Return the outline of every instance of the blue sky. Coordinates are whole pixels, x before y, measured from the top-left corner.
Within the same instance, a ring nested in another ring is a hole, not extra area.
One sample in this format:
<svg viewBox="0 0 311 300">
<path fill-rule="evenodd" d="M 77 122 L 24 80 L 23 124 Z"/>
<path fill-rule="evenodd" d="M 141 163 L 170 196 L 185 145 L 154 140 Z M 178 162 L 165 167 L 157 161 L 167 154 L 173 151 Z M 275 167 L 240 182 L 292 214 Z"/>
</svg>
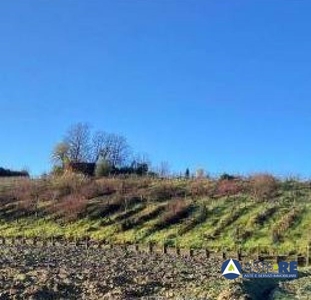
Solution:
<svg viewBox="0 0 311 300">
<path fill-rule="evenodd" d="M 183 171 L 188 166 L 192 170 L 202 167 L 212 174 L 225 172 L 244 173 L 268 171 L 280 175 L 311 176 L 311 95 L 310 84 L 311 76 L 310 1 L 261 0 L 243 1 L 191 1 L 181 0 L 83 1 L 79 0 L 27 1 L 0 1 L 0 126 L 1 130 L 0 149 L 0 166 L 18 169 L 27 166 L 34 175 L 50 169 L 50 152 L 70 125 L 77 122 L 88 122 L 96 129 L 124 134 L 135 151 L 148 153 L 155 165 L 162 161 L 169 161 L 172 170 Z"/>
</svg>

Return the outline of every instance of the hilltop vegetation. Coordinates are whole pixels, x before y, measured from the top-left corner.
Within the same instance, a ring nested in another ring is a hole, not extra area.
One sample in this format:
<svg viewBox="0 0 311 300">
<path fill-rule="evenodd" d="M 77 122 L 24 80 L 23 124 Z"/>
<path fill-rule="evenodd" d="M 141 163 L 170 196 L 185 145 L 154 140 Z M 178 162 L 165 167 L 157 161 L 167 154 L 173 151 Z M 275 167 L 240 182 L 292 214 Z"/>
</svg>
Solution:
<svg viewBox="0 0 311 300">
<path fill-rule="evenodd" d="M 190 179 L 183 178 L 175 179 L 164 179 L 148 177 L 105 177 L 96 179 L 66 172 L 66 175 L 34 180 L 29 179 L 7 180 L 0 184 L 0 229 L 2 235 L 11 236 L 21 235 L 28 236 L 63 236 L 81 237 L 88 236 L 95 239 L 105 239 L 114 243 L 135 242 L 143 243 L 150 242 L 196 248 L 206 247 L 234 249 L 239 246 L 249 251 L 256 251 L 257 247 L 289 252 L 297 250 L 304 253 L 310 240 L 311 222 L 310 183 L 288 179 L 281 181 L 268 174 L 255 175 L 247 178 L 223 177 L 217 180 L 204 178 Z"/>
<path fill-rule="evenodd" d="M 0 177 L 29 177 L 29 175 L 28 171 L 24 170 L 20 171 L 18 171 L 7 169 L 0 167 Z"/>
</svg>

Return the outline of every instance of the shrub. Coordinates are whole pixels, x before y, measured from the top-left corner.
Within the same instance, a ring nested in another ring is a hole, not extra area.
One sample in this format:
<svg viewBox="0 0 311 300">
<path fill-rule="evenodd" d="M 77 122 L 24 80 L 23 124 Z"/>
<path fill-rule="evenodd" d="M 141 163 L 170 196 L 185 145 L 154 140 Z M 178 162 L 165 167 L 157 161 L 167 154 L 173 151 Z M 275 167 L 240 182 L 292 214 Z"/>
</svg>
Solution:
<svg viewBox="0 0 311 300">
<path fill-rule="evenodd" d="M 18 185 L 14 189 L 13 193 L 14 197 L 18 202 L 18 208 L 28 213 L 34 213 L 32 212 L 38 213 L 38 208 L 39 202 L 44 200 L 48 200 L 51 195 L 50 191 L 44 181 L 38 180 L 29 180 L 25 179 L 20 181 Z"/>
<path fill-rule="evenodd" d="M 118 190 L 119 186 L 119 180 L 114 178 L 102 178 L 96 181 L 103 196 L 104 195 L 110 195 L 114 193 Z"/>
<path fill-rule="evenodd" d="M 108 176 L 110 173 L 112 169 L 110 164 L 106 161 L 104 160 L 97 162 L 95 169 L 95 176 L 97 177 L 101 177 Z"/>
<path fill-rule="evenodd" d="M 71 194 L 62 198 L 60 202 L 55 206 L 56 212 L 61 216 L 67 221 L 72 221 L 84 215 L 86 211 L 87 204 L 87 200 L 83 196 L 76 194 Z"/>
<path fill-rule="evenodd" d="M 217 182 L 216 191 L 217 196 L 227 196 L 236 195 L 242 192 L 243 192 L 243 185 L 241 181 L 224 179 Z"/>
<path fill-rule="evenodd" d="M 54 166 L 53 167 L 51 174 L 54 176 L 62 176 L 64 173 L 64 168 L 61 166 L 56 166 L 58 165 Z"/>
<path fill-rule="evenodd" d="M 214 194 L 215 186 L 213 182 L 209 180 L 192 180 L 190 184 L 190 192 L 191 196 L 195 198 L 208 197 L 212 197 Z"/>
<path fill-rule="evenodd" d="M 232 180 L 236 179 L 236 177 L 232 175 L 225 173 L 224 173 L 220 176 L 219 180 Z"/>
<path fill-rule="evenodd" d="M 154 201 L 159 201 L 168 200 L 174 197 L 184 197 L 186 193 L 186 189 L 185 187 L 181 185 L 177 185 L 176 183 L 167 181 L 168 182 L 162 182 L 154 186 L 150 189 L 148 194 L 147 197 Z"/>
<path fill-rule="evenodd" d="M 302 182 L 298 180 L 300 179 L 291 178 L 287 178 L 283 181 L 282 181 L 280 185 L 284 192 L 285 191 L 297 192 L 304 188 L 304 186 L 307 186 Z"/>
<path fill-rule="evenodd" d="M 103 195 L 104 193 L 100 185 L 95 181 L 91 181 L 91 182 L 85 184 L 80 187 L 79 192 L 81 195 L 87 199 L 90 199 L 98 197 Z"/>
<path fill-rule="evenodd" d="M 89 207 L 88 210 L 88 217 L 94 219 L 107 217 L 108 216 L 119 211 L 124 211 L 125 206 L 124 201 L 124 197 L 121 197 L 117 195 L 113 195 L 115 196 L 110 197 L 101 203 L 96 205 L 97 206 Z"/>
<path fill-rule="evenodd" d="M 120 195 L 137 195 L 138 188 L 139 184 L 137 180 L 134 180 L 130 178 L 123 180 L 119 180 L 118 185 L 118 191 Z"/>
<path fill-rule="evenodd" d="M 256 200 L 263 201 L 268 200 L 275 197 L 279 184 L 278 186 L 278 181 L 272 175 L 268 174 L 259 174 L 252 176 L 250 179 L 250 187 L 252 195 L 254 196 Z"/>
<path fill-rule="evenodd" d="M 64 173 L 62 176 L 58 177 L 54 177 L 51 182 L 52 186 L 53 189 L 58 191 L 60 195 L 61 196 L 70 195 L 68 194 L 78 193 L 79 189 L 84 185 L 91 181 L 87 177 L 81 174 L 68 173 Z"/>
<path fill-rule="evenodd" d="M 172 225 L 177 223 L 182 219 L 187 218 L 191 211 L 191 206 L 190 204 L 185 202 L 185 200 L 181 199 L 175 199 L 177 200 L 172 200 L 168 205 L 165 212 L 164 213 L 161 218 L 159 223 L 157 223 L 156 228 L 159 229 L 165 228 L 167 226 Z"/>
</svg>

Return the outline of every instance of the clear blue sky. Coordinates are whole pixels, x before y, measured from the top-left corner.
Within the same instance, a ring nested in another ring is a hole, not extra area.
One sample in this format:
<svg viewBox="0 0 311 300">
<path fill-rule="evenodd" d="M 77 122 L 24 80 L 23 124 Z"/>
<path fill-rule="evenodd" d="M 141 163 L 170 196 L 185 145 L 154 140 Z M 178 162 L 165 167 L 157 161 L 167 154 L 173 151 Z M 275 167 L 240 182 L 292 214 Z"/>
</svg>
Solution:
<svg viewBox="0 0 311 300">
<path fill-rule="evenodd" d="M 50 169 L 50 151 L 70 125 L 79 121 L 91 123 L 93 128 L 124 134 L 135 151 L 148 153 L 155 164 L 168 160 L 173 170 L 203 167 L 212 174 L 224 172 L 243 173 L 269 171 L 278 174 L 311 176 L 311 17 L 311 1 L 261 0 L 243 1 L 129 0 L 125 1 L 83 0 L 21 1 L 0 1 L 0 109 L 1 115 L 0 166 L 18 169 L 27 166 L 34 175 Z"/>
</svg>

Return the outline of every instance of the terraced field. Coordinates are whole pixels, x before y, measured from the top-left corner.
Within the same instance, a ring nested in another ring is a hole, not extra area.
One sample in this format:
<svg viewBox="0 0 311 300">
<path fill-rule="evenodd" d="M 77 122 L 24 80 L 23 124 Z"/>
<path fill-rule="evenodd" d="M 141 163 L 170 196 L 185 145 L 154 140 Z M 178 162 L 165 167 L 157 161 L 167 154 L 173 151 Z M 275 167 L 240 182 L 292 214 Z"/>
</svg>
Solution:
<svg viewBox="0 0 311 300">
<path fill-rule="evenodd" d="M 189 248 L 235 249 L 240 247 L 249 252 L 256 251 L 260 248 L 283 252 L 295 252 L 305 253 L 311 240 L 311 205 L 309 184 L 297 182 L 289 189 L 284 188 L 285 183 L 280 183 L 277 193 L 270 199 L 258 202 L 248 191 L 224 196 L 208 196 L 194 197 L 191 193 L 191 183 L 184 180 L 172 180 L 164 183 L 158 180 L 148 180 L 144 182 L 137 180 L 107 179 L 103 181 L 80 183 L 76 191 L 72 191 L 72 182 L 60 185 L 45 181 L 46 187 L 30 192 L 26 190 L 32 187 L 21 180 L 21 188 L 17 181 L 7 182 L 0 190 L 0 225 L 1 235 L 10 236 L 23 235 L 27 237 L 38 236 L 68 236 L 79 237 L 88 236 L 94 239 L 103 239 L 117 243 L 130 242 L 166 244 Z M 217 186 L 217 182 L 208 183 Z M 203 180 L 202 185 L 206 184 Z"/>
</svg>

